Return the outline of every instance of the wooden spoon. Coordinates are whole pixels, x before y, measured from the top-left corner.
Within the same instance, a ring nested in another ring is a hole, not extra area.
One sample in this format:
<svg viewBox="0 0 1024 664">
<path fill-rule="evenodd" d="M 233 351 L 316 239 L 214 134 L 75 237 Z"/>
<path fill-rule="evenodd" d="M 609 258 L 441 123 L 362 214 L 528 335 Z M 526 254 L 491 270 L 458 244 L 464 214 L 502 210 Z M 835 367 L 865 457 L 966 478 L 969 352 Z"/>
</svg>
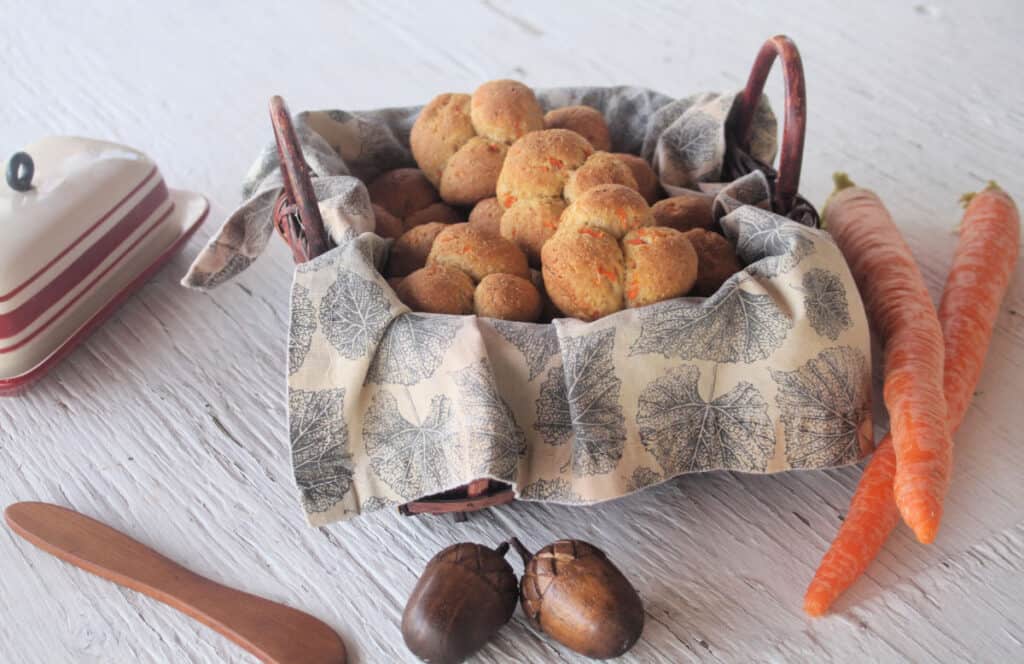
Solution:
<svg viewBox="0 0 1024 664">
<path fill-rule="evenodd" d="M 23 502 L 9 505 L 5 511 L 5 519 L 14 532 L 45 551 L 89 572 L 145 594 L 182 612 L 217 631 L 267 663 L 342 664 L 346 663 L 346 648 L 340 637 L 327 625 L 314 617 L 278 603 L 221 585 L 194 573 L 113 528 L 66 508 L 41 502 Z"/>
</svg>

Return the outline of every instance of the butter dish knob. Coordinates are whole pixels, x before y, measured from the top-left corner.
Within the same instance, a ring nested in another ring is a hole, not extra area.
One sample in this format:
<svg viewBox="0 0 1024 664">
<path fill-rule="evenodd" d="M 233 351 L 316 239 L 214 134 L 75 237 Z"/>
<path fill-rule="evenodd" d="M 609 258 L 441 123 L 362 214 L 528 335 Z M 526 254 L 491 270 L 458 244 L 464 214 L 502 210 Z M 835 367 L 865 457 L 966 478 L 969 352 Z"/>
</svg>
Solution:
<svg viewBox="0 0 1024 664">
<path fill-rule="evenodd" d="M 34 175 L 34 163 L 30 155 L 24 152 L 17 152 L 12 156 L 8 162 L 6 172 L 6 180 L 8 184 L 14 191 L 25 192 L 32 188 L 32 179 Z"/>
</svg>

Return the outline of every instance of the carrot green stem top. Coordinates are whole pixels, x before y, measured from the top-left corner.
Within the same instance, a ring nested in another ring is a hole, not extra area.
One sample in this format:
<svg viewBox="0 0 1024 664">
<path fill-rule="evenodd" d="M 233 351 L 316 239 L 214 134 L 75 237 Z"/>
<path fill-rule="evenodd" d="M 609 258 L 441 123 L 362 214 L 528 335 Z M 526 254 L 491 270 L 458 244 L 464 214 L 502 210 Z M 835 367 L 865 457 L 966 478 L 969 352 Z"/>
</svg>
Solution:
<svg viewBox="0 0 1024 664">
<path fill-rule="evenodd" d="M 844 189 L 856 186 L 854 182 L 849 177 L 845 172 L 834 172 L 833 179 L 835 188 L 826 200 L 822 208 L 821 213 L 822 223 L 821 228 L 826 229 L 825 212 L 829 204 L 836 194 Z"/>
<path fill-rule="evenodd" d="M 978 192 L 971 192 L 963 194 L 960 198 L 960 204 L 965 208 L 969 205 L 972 199 L 976 196 Z M 990 180 L 982 191 L 999 190 L 1003 190 L 994 180 Z"/>
</svg>

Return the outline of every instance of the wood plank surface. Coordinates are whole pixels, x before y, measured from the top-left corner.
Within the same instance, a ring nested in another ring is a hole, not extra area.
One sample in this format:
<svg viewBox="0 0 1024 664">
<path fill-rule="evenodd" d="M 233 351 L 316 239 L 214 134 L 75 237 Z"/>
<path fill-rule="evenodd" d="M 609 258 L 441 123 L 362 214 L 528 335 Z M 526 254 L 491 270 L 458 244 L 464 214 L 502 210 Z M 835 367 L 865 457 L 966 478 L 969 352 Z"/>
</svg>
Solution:
<svg viewBox="0 0 1024 664">
<path fill-rule="evenodd" d="M 272 94 L 283 94 L 292 110 L 421 104 L 440 91 L 470 91 L 487 79 L 512 76 L 534 86 L 638 84 L 679 96 L 699 90 L 741 88 L 761 41 L 779 31 L 793 36 L 803 53 L 810 101 L 802 193 L 819 205 L 830 190 L 831 171 L 841 169 L 879 192 L 905 232 L 936 299 L 953 253 L 959 196 L 993 178 L 1024 201 L 1024 50 L 1019 43 L 1024 11 L 1016 1 L 807 3 L 777 2 L 505 3 L 174 2 L 156 3 L 0 0 L 0 153 L 7 155 L 45 134 L 77 134 L 118 141 L 144 149 L 159 163 L 170 185 L 207 193 L 213 205 L 211 219 L 177 258 L 46 379 L 22 397 L 0 401 L 0 504 L 32 499 L 62 504 L 108 523 L 206 577 L 310 612 L 344 636 L 353 662 L 412 662 L 398 632 L 402 606 L 428 558 L 457 540 L 492 544 L 515 534 L 532 550 L 563 536 L 585 539 L 604 549 L 634 582 L 645 600 L 648 620 L 643 638 L 622 661 L 1024 661 L 1024 407 L 1024 275 L 1018 265 L 974 403 L 957 437 L 956 467 L 943 530 L 934 546 L 922 548 L 902 526 L 876 562 L 830 617 L 812 622 L 800 612 L 803 589 L 842 518 L 860 468 L 766 476 L 713 473 L 683 478 L 637 496 L 591 508 L 515 504 L 472 516 L 467 522 L 378 514 L 320 529 L 306 527 L 292 480 L 285 417 L 285 363 L 290 254 L 279 241 L 239 279 L 208 295 L 188 292 L 177 283 L 195 252 L 238 201 L 242 176 L 271 133 L 265 105 Z M 0 660 L 7 662 L 251 662 L 228 641 L 165 606 L 65 565 L 0 528 Z M 584 662 L 532 631 L 519 612 L 475 662 Z M 782 100 L 778 74 L 767 83 L 776 105 Z"/>
</svg>

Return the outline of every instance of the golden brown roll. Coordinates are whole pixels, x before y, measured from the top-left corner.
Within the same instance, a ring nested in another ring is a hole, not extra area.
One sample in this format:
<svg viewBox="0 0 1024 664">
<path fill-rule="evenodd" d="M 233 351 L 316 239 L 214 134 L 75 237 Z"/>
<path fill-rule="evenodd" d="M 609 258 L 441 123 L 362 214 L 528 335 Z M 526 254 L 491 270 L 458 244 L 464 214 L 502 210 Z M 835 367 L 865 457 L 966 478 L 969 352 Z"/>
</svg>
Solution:
<svg viewBox="0 0 1024 664">
<path fill-rule="evenodd" d="M 544 117 L 544 129 L 560 128 L 576 132 L 582 136 L 597 150 L 607 151 L 611 149 L 611 140 L 609 128 L 603 115 L 597 110 L 587 106 L 580 105 L 560 108 L 549 111 Z"/>
<path fill-rule="evenodd" d="M 459 270 L 441 265 L 429 265 L 413 272 L 402 280 L 396 291 L 400 300 L 415 311 L 460 315 L 473 313 L 474 295 L 474 284 L 468 276 Z"/>
<path fill-rule="evenodd" d="M 371 204 L 375 220 L 375 231 L 377 235 L 386 238 L 397 239 L 404 231 L 402 221 L 389 212 L 384 208 L 376 204 Z"/>
<path fill-rule="evenodd" d="M 496 197 L 492 197 L 481 200 L 474 206 L 469 215 L 468 223 L 482 232 L 493 235 L 500 236 L 500 223 L 504 210 L 498 202 Z"/>
<path fill-rule="evenodd" d="M 543 126 L 543 114 L 534 94 L 526 85 L 510 80 L 498 80 L 484 83 L 471 95 L 445 93 L 431 101 L 417 117 L 410 134 L 410 144 L 414 158 L 429 180 L 439 189 L 442 200 L 454 205 L 470 205 L 493 195 L 508 145 L 528 132 L 540 130 Z"/>
<path fill-rule="evenodd" d="M 439 222 L 433 222 L 414 227 L 407 231 L 397 239 L 391 249 L 388 262 L 388 276 L 395 277 L 403 277 L 425 265 L 429 254 L 437 236 L 450 225 Z"/>
<path fill-rule="evenodd" d="M 567 180 L 572 171 L 580 167 L 593 152 L 593 148 L 577 133 L 562 128 L 529 133 L 510 147 L 497 183 L 497 198 L 507 211 L 518 199 L 541 198 L 561 198 Z"/>
<path fill-rule="evenodd" d="M 542 129 L 544 122 L 542 111 L 532 89 L 514 80 L 502 79 L 487 82 L 478 87 L 472 96 L 470 110 L 472 124 L 477 134 L 495 141 L 499 141 L 510 144 L 527 133 Z"/>
<path fill-rule="evenodd" d="M 454 205 L 472 205 L 479 201 L 494 195 L 496 183 L 508 148 L 505 144 L 477 136 L 470 140 L 448 160 L 440 180 L 440 194 L 443 200 Z"/>
<path fill-rule="evenodd" d="M 624 256 L 615 237 L 598 229 L 587 227 L 581 227 L 571 230 L 562 227 L 542 248 L 543 277 L 547 294 L 558 309 L 568 315 L 586 321 L 591 321 L 623 309 Z"/>
<path fill-rule="evenodd" d="M 564 199 L 571 203 L 588 190 L 601 185 L 612 184 L 624 185 L 635 191 L 638 191 L 638 184 L 631 170 L 622 160 L 607 152 L 599 151 L 590 156 L 584 164 L 570 175 L 565 185 L 564 192 Z"/>
<path fill-rule="evenodd" d="M 559 232 L 586 227 L 599 229 L 609 234 L 616 240 L 621 239 L 626 233 L 637 228 L 654 225 L 654 219 L 650 209 L 641 195 L 634 190 L 622 185 L 610 184 L 595 187 L 586 191 L 568 207 L 562 215 L 559 225 Z"/>
<path fill-rule="evenodd" d="M 729 240 L 716 233 L 702 229 L 694 229 L 683 233 L 696 250 L 698 261 L 698 273 L 696 282 L 693 290 L 695 295 L 708 296 L 716 292 L 726 280 L 741 269 L 740 265 L 735 253 L 735 248 Z"/>
<path fill-rule="evenodd" d="M 476 134 L 470 118 L 470 94 L 445 93 L 436 97 L 423 108 L 410 131 L 410 146 L 416 163 L 435 187 L 439 186 L 445 164 L 466 142 Z"/>
<path fill-rule="evenodd" d="M 557 230 L 560 218 L 566 206 L 560 198 L 539 198 L 520 200 L 506 211 L 501 218 L 500 235 L 514 242 L 526 255 L 530 264 L 536 267 L 540 266 L 541 250 L 544 244 Z"/>
<path fill-rule="evenodd" d="M 685 232 L 695 228 L 710 229 L 714 223 L 712 210 L 714 197 L 697 192 L 693 192 L 664 199 L 655 204 L 652 208 L 656 225 L 673 228 L 680 231 Z"/>
<path fill-rule="evenodd" d="M 651 206 L 661 198 L 661 189 L 659 181 L 651 166 L 641 157 L 627 153 L 612 153 L 629 167 L 638 185 L 637 189 Z"/>
<path fill-rule="evenodd" d="M 496 273 L 485 276 L 477 286 L 474 295 L 474 311 L 478 316 L 512 321 L 533 322 L 537 321 L 542 312 L 542 300 L 539 291 L 531 281 L 512 274 Z"/>
<path fill-rule="evenodd" d="M 662 227 L 645 227 L 628 232 L 622 241 L 625 264 L 625 306 L 637 307 L 684 295 L 690 291 L 696 281 L 698 272 L 698 258 L 695 249 L 682 233 L 674 229 Z"/>
<path fill-rule="evenodd" d="M 441 222 L 450 223 L 462 220 L 458 212 L 441 201 L 438 193 L 422 171 L 414 168 L 399 168 L 381 174 L 367 186 L 378 223 L 378 234 L 384 237 L 394 237 L 416 226 L 431 222 Z M 377 213 L 378 209 L 384 210 L 400 223 L 400 230 L 394 235 L 395 229 L 391 219 L 383 218 Z"/>
<path fill-rule="evenodd" d="M 475 283 L 492 273 L 506 273 L 528 278 L 529 270 L 525 255 L 510 241 L 501 237 L 495 237 L 482 232 L 465 223 L 448 226 L 437 235 L 427 259 L 428 264 L 441 264 L 464 271 Z"/>
<path fill-rule="evenodd" d="M 402 221 L 412 213 L 440 200 L 437 191 L 421 170 L 413 168 L 401 168 L 384 172 L 366 186 L 372 202 L 380 206 Z"/>
<path fill-rule="evenodd" d="M 433 222 L 440 222 L 448 224 L 464 221 L 461 214 L 453 208 L 442 202 L 438 202 L 430 204 L 426 207 L 411 214 L 405 218 L 403 226 L 406 231 L 420 225 Z"/>
</svg>

